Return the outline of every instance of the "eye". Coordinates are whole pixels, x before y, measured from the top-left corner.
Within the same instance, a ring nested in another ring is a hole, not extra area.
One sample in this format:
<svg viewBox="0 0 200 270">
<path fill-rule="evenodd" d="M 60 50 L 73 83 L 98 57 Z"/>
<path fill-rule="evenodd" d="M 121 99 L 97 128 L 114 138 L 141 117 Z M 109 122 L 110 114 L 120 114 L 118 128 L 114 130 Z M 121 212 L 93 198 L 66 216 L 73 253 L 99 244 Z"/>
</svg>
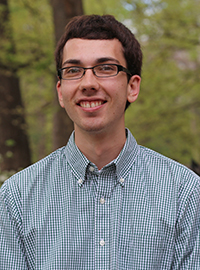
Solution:
<svg viewBox="0 0 200 270">
<path fill-rule="evenodd" d="M 69 67 L 63 70 L 65 74 L 69 75 L 73 74 L 71 75 L 76 74 L 77 74 L 82 72 L 82 68 L 78 67 Z"/>
<path fill-rule="evenodd" d="M 99 65 L 95 67 L 95 72 L 97 76 L 112 76 L 116 74 L 117 74 L 117 67 L 115 65 L 111 64 L 101 64 L 103 65 Z"/>
<path fill-rule="evenodd" d="M 98 66 L 98 70 L 101 71 L 111 71 L 115 70 L 115 66 L 111 64 L 106 64 Z"/>
<path fill-rule="evenodd" d="M 71 66 L 73 67 L 67 67 L 63 69 L 62 70 L 62 78 L 65 79 L 72 79 L 77 78 L 82 76 L 83 70 L 81 67 Z"/>
</svg>

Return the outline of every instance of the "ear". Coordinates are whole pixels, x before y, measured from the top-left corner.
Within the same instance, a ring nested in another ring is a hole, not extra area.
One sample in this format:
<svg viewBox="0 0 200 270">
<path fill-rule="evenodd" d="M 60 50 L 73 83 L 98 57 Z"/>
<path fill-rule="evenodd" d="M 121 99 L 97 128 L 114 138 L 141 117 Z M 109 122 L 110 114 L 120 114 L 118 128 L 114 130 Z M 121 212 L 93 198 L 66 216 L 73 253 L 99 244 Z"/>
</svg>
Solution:
<svg viewBox="0 0 200 270">
<path fill-rule="evenodd" d="M 59 80 L 56 85 L 56 87 L 58 95 L 58 99 L 61 107 L 64 108 L 63 98 L 61 88 L 61 81 Z"/>
<path fill-rule="evenodd" d="M 130 79 L 128 83 L 127 100 L 131 103 L 133 103 L 137 98 L 139 94 L 140 88 L 141 77 L 137 75 L 133 75 Z"/>
</svg>

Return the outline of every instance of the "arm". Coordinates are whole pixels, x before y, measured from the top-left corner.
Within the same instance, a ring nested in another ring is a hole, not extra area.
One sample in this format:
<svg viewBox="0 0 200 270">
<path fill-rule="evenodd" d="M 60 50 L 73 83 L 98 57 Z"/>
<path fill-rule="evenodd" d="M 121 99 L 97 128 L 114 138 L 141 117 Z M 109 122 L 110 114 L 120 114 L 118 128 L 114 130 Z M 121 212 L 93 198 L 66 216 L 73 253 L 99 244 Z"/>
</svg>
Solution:
<svg viewBox="0 0 200 270">
<path fill-rule="evenodd" d="M 28 269 L 26 261 L 25 253 L 24 249 L 22 231 L 23 230 L 22 225 L 22 218 L 21 207 L 20 194 L 18 189 L 12 190 L 12 193 L 8 186 L 9 182 L 4 184 L 0 191 L 0 250 L 0 269 L 3 270 L 24 270 Z M 17 198 L 17 200 L 13 198 Z"/>
<path fill-rule="evenodd" d="M 193 270 L 200 269 L 200 182 L 198 177 L 196 180 L 187 181 L 186 185 L 180 189 L 179 202 L 178 217 L 176 227 L 176 238 L 174 255 L 174 259 L 172 267 L 173 270 L 177 269 L 182 270 Z"/>
</svg>

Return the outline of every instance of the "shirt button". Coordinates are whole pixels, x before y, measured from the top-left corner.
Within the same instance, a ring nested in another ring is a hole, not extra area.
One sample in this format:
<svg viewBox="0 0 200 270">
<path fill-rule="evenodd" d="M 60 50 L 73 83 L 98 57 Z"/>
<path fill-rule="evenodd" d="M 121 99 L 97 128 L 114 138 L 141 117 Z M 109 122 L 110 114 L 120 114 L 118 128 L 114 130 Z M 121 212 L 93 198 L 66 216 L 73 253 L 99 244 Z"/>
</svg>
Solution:
<svg viewBox="0 0 200 270">
<path fill-rule="evenodd" d="M 102 239 L 100 242 L 100 246 L 104 246 L 105 245 L 105 241 Z"/>
<path fill-rule="evenodd" d="M 89 169 L 90 172 L 94 172 L 94 170 L 95 170 L 93 166 L 90 166 Z"/>
<path fill-rule="evenodd" d="M 100 201 L 101 204 L 104 204 L 105 203 L 105 199 L 103 198 L 101 198 Z"/>
<path fill-rule="evenodd" d="M 82 178 L 81 180 L 80 178 L 78 181 L 78 184 L 82 184 L 83 182 Z"/>
<path fill-rule="evenodd" d="M 126 179 L 122 178 L 120 180 L 121 184 L 123 184 L 125 180 Z"/>
</svg>

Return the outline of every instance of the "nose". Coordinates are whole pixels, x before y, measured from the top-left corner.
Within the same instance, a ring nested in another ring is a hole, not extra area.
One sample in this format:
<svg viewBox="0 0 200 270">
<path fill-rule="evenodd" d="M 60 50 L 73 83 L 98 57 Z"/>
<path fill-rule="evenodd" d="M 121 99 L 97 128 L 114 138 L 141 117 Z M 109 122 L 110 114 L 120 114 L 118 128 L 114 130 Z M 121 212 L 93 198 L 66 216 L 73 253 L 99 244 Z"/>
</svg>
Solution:
<svg viewBox="0 0 200 270">
<path fill-rule="evenodd" d="M 92 69 L 86 69 L 83 76 L 80 80 L 79 89 L 82 90 L 98 90 L 99 88 L 98 78 L 95 75 Z"/>
</svg>

